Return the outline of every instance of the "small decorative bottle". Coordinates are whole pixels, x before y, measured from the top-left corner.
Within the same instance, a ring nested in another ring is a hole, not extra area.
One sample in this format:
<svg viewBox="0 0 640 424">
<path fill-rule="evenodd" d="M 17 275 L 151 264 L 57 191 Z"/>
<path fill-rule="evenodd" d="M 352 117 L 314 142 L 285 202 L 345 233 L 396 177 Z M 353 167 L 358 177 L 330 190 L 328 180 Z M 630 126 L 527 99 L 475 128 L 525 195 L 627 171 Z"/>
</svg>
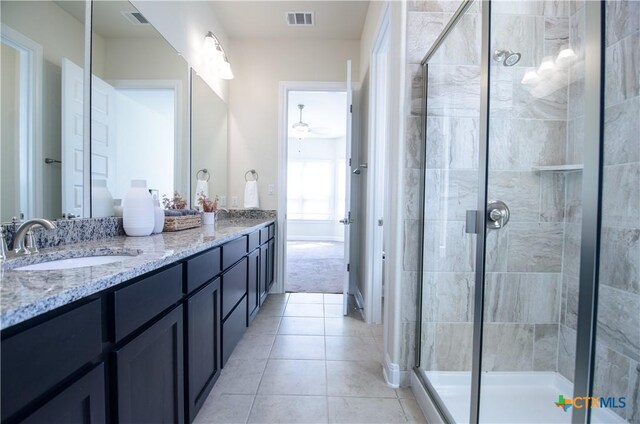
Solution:
<svg viewBox="0 0 640 424">
<path fill-rule="evenodd" d="M 131 187 L 123 201 L 123 224 L 125 232 L 129 236 L 147 236 L 153 233 L 155 222 L 155 213 L 153 200 L 146 187 L 146 180 L 131 180 Z"/>
<path fill-rule="evenodd" d="M 157 234 L 163 232 L 164 222 L 164 211 L 161 207 L 158 197 L 157 190 L 151 190 L 155 193 L 152 196 L 154 203 L 154 225 L 153 234 Z"/>
</svg>

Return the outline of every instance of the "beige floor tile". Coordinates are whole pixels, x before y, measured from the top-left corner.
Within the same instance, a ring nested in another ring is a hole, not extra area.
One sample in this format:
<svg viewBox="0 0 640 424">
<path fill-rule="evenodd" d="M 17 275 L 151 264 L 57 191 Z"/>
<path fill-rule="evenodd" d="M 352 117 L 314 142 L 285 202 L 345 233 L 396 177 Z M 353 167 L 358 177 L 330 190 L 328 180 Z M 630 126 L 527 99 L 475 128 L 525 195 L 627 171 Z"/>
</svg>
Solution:
<svg viewBox="0 0 640 424">
<path fill-rule="evenodd" d="M 250 324 L 249 329 L 248 327 L 245 334 L 277 334 L 281 319 L 281 316 L 272 316 L 262 315 L 259 313 Z"/>
<path fill-rule="evenodd" d="M 267 334 L 245 334 L 237 345 L 232 354 L 230 359 L 249 359 L 251 360 L 264 359 L 268 358 L 276 336 Z"/>
<path fill-rule="evenodd" d="M 337 304 L 342 305 L 343 303 L 343 294 L 337 294 L 325 293 L 324 296 L 324 303 L 327 304 Z"/>
<path fill-rule="evenodd" d="M 257 395 L 250 414 L 248 423 L 327 423 L 327 398 L 324 396 L 309 396 Z"/>
<path fill-rule="evenodd" d="M 229 359 L 215 385 L 217 392 L 225 394 L 256 394 L 257 390 L 267 363 L 267 359 L 259 360 L 235 359 Z"/>
<path fill-rule="evenodd" d="M 289 303 L 286 308 L 284 312 L 284 316 L 312 317 L 323 317 L 324 313 L 323 304 L 293 304 Z"/>
<path fill-rule="evenodd" d="M 343 317 L 343 307 L 342 305 L 334 304 L 325 304 L 324 307 L 324 313 L 325 317 Z"/>
<path fill-rule="evenodd" d="M 277 335 L 270 357 L 277 359 L 325 359 L 325 351 L 324 336 L 283 335 Z"/>
<path fill-rule="evenodd" d="M 322 293 L 290 293 L 288 303 L 291 304 L 322 304 L 324 301 L 324 297 Z"/>
<path fill-rule="evenodd" d="M 283 317 L 278 332 L 279 334 L 300 335 L 313 335 L 324 336 L 324 318 L 296 317 Z"/>
<path fill-rule="evenodd" d="M 406 423 L 405 415 L 398 399 L 365 398 L 349 397 L 328 397 L 329 423 Z"/>
<path fill-rule="evenodd" d="M 387 386 L 383 378 L 381 362 L 375 361 L 327 361 L 327 387 L 329 396 L 347 396 L 370 397 L 383 397 L 396 398 L 395 390 Z"/>
<path fill-rule="evenodd" d="M 400 402 L 403 409 L 408 422 L 415 423 L 426 424 L 427 422 L 420 407 L 415 399 L 400 399 Z"/>
<path fill-rule="evenodd" d="M 369 325 L 368 325 L 372 332 L 374 336 L 375 337 L 383 339 L 384 326 L 381 324 L 371 324 Z"/>
<path fill-rule="evenodd" d="M 401 387 L 397 389 L 396 390 L 396 391 L 398 398 L 403 399 L 415 399 L 415 396 L 411 388 L 407 387 Z"/>
<path fill-rule="evenodd" d="M 270 359 L 267 364 L 262 380 L 258 389 L 258 394 L 271 395 L 326 395 L 327 386 L 326 381 L 325 361 L 317 360 L 286 360 Z"/>
<path fill-rule="evenodd" d="M 343 317 L 337 318 L 325 317 L 325 334 L 328 336 L 365 336 L 369 337 L 372 336 L 372 332 L 369 326 L 361 320 L 349 317 Z"/>
<path fill-rule="evenodd" d="M 378 349 L 375 341 L 373 337 L 355 337 L 333 336 L 328 336 L 325 338 L 326 350 L 326 360 L 341 360 L 354 361 L 358 360 L 375 361 L 382 362 L 382 356 Z"/>
<path fill-rule="evenodd" d="M 261 316 L 282 316 L 284 312 L 287 302 L 265 302 L 260 308 L 258 315 Z"/>
<path fill-rule="evenodd" d="M 223 423 L 227 424 L 238 423 L 246 423 L 252 405 L 254 400 L 254 395 L 244 395 L 225 394 L 218 396 L 210 396 L 205 402 L 195 419 L 193 424 L 206 424 Z"/>
</svg>

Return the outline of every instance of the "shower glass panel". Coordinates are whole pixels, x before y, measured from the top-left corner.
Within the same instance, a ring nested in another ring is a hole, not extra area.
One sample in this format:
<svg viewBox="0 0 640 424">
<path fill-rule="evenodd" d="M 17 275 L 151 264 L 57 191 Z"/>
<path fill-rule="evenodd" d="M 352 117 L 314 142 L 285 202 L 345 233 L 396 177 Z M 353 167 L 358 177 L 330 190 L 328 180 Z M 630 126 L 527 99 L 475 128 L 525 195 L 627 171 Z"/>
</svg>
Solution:
<svg viewBox="0 0 640 424">
<path fill-rule="evenodd" d="M 610 1 L 606 8 L 605 76 L 603 162 L 602 179 L 603 183 L 601 239 L 593 396 L 608 399 L 610 411 L 632 423 L 640 423 L 640 103 L 638 74 L 640 70 L 639 48 L 640 44 L 640 1 Z M 635 16 L 636 24 L 630 21 Z"/>
<path fill-rule="evenodd" d="M 582 138 L 578 131 L 583 127 L 584 57 L 584 13 L 582 3 L 547 1 L 500 2 L 492 2 L 490 19 L 492 60 L 490 64 L 488 170 L 487 195 L 491 212 L 493 202 L 503 202 L 509 212 L 507 223 L 501 208 L 490 215 L 486 233 L 486 257 L 481 368 L 480 422 L 490 423 L 505 422 L 570 422 L 572 413 L 554 405 L 560 394 L 569 399 L 573 394 L 581 228 Z M 505 58 L 520 53 L 518 60 Z"/>
<path fill-rule="evenodd" d="M 457 421 L 470 411 L 472 356 L 474 280 L 476 235 L 465 233 L 465 211 L 477 208 L 479 184 L 478 180 L 480 93 L 480 20 L 478 4 L 473 4 L 455 26 L 424 68 L 426 75 L 427 106 L 424 116 L 427 134 L 426 149 L 424 207 L 423 273 L 420 346 L 418 370 L 429 387 L 432 397 L 440 399 L 440 407 Z"/>
</svg>

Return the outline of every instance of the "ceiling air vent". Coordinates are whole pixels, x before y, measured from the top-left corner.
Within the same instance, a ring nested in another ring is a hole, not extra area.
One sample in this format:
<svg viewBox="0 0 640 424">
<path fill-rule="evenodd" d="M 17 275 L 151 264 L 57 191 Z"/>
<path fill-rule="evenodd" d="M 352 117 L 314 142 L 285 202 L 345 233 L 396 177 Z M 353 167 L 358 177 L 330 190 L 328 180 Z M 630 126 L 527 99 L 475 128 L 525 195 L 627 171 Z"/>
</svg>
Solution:
<svg viewBox="0 0 640 424">
<path fill-rule="evenodd" d="M 149 25 L 148 21 L 140 12 L 136 11 L 121 11 L 122 15 L 126 17 L 132 24 L 137 25 Z"/>
<path fill-rule="evenodd" d="M 288 25 L 291 26 L 314 26 L 314 12 L 287 12 L 286 16 Z"/>
</svg>

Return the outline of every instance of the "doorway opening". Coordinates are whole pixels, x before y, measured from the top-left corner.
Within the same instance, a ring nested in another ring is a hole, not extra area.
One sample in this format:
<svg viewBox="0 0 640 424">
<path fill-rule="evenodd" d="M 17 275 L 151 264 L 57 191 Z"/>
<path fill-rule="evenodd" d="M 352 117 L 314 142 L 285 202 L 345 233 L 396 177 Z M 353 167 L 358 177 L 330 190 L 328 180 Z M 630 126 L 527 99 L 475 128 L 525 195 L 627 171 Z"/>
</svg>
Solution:
<svg viewBox="0 0 640 424">
<path fill-rule="evenodd" d="M 345 266 L 344 223 L 340 222 L 345 209 L 345 167 L 348 160 L 346 151 L 347 125 L 345 114 L 347 99 L 347 91 L 288 91 L 287 100 L 286 221 L 286 276 L 285 292 L 328 293 L 342 294 Z"/>
</svg>

